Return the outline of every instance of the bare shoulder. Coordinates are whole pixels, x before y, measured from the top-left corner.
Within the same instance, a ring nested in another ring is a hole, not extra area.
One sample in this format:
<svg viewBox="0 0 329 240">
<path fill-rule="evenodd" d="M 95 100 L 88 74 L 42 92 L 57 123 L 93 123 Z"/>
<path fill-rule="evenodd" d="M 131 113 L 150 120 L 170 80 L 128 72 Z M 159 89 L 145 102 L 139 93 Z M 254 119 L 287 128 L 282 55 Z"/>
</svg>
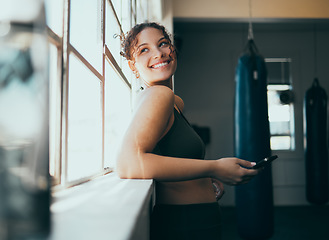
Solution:
<svg viewBox="0 0 329 240">
<path fill-rule="evenodd" d="M 141 94 L 137 100 L 137 105 L 140 106 L 142 105 L 145 109 L 150 108 L 168 107 L 173 108 L 175 101 L 175 96 L 173 92 L 170 88 L 163 86 L 152 86 L 152 87 L 145 89 Z"/>
<path fill-rule="evenodd" d="M 126 140 L 126 146 L 131 139 L 134 139 L 134 142 L 130 142 L 134 148 L 138 148 L 142 151 L 149 152 L 153 150 L 156 144 L 166 132 L 170 126 L 173 120 L 174 105 L 175 101 L 175 96 L 173 92 L 170 88 L 161 86 L 153 86 L 143 91 L 139 97 L 138 102 L 134 111 L 132 121 L 127 131 Z"/>
<path fill-rule="evenodd" d="M 184 107 L 184 101 L 179 96 L 175 95 L 175 104 L 178 106 L 179 110 L 183 111 Z"/>
<path fill-rule="evenodd" d="M 148 88 L 144 91 L 146 95 L 147 94 L 152 94 L 159 95 L 160 93 L 160 96 L 164 97 L 168 96 L 166 97 L 171 97 L 175 96 L 173 92 L 169 87 L 163 86 L 153 86 Z"/>
</svg>

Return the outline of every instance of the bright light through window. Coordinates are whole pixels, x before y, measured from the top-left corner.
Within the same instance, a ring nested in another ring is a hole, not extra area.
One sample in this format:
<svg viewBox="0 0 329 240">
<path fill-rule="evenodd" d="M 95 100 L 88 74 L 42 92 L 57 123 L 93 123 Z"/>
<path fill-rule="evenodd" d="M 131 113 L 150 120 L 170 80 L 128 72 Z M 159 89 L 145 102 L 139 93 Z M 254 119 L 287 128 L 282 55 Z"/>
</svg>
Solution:
<svg viewBox="0 0 329 240">
<path fill-rule="evenodd" d="M 271 137 L 270 142 L 272 150 L 293 150 L 295 145 L 294 144 L 294 123 L 293 98 L 291 82 L 290 70 L 289 66 L 291 59 L 267 59 L 268 77 L 268 111 L 270 126 L 270 131 Z"/>
<path fill-rule="evenodd" d="M 53 32 L 57 34 L 58 36 L 62 36 L 63 32 L 63 14 L 64 0 L 45 0 L 45 4 L 46 16 L 47 25 L 51 28 Z"/>
<path fill-rule="evenodd" d="M 60 83 L 57 70 L 58 67 L 57 62 L 57 58 L 58 54 L 57 49 L 53 44 L 49 44 L 49 151 L 50 161 L 49 166 L 50 170 L 49 171 L 52 176 L 54 176 L 56 171 L 56 159 L 59 159 L 59 151 L 56 145 L 56 141 L 60 138 L 60 127 L 59 125 L 61 117 L 60 110 L 58 102 L 60 97 Z"/>
<path fill-rule="evenodd" d="M 115 158 L 117 151 L 118 145 L 125 132 L 131 117 L 131 93 L 130 88 L 126 85 L 113 68 L 110 64 L 106 63 L 106 71 L 105 94 L 105 132 L 104 163 L 104 167 L 108 167 L 112 168 L 115 167 Z"/>
<path fill-rule="evenodd" d="M 102 48 L 103 46 L 101 28 L 101 0 L 94 1 L 86 0 L 71 0 L 71 6 L 70 29 L 70 41 L 72 44 L 80 53 L 85 58 L 101 73 L 102 67 Z"/>
<path fill-rule="evenodd" d="M 115 158 L 120 140 L 124 134 L 131 117 L 131 103 L 134 99 L 135 93 L 132 89 L 135 85 L 131 71 L 127 63 L 120 54 L 121 47 L 120 38 L 116 36 L 127 32 L 136 22 L 138 18 L 148 22 L 148 9 L 149 1 L 145 0 L 45 0 L 49 43 L 50 49 L 49 63 L 50 85 L 49 89 L 50 99 L 50 173 L 54 180 L 53 183 L 68 186 L 78 184 L 99 175 L 109 173 L 115 166 Z"/>
<path fill-rule="evenodd" d="M 67 178 L 69 182 L 87 176 L 89 176 L 98 172 L 102 169 L 102 122 L 101 89 L 100 80 L 93 75 L 86 67 L 73 56 L 70 56 L 69 94 L 68 109 L 68 151 Z"/>
</svg>

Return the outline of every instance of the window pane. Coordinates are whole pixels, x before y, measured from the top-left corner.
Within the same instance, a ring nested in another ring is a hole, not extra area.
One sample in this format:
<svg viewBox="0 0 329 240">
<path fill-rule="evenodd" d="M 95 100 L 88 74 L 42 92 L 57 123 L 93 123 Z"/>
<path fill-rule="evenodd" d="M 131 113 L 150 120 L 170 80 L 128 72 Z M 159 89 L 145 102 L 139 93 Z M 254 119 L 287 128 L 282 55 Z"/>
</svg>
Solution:
<svg viewBox="0 0 329 240">
<path fill-rule="evenodd" d="M 274 121 L 290 121 L 290 114 L 291 116 L 290 110 L 290 106 L 288 105 L 277 105 L 273 104 L 269 106 L 269 120 L 273 122 Z"/>
<path fill-rule="evenodd" d="M 103 46 L 102 41 L 101 13 L 101 0 L 92 1 L 88 0 L 71 0 L 70 32 L 70 41 L 73 46 L 78 50 L 83 57 L 87 59 L 93 66 L 96 69 L 101 73 L 102 71 L 102 50 Z"/>
<path fill-rule="evenodd" d="M 122 9 L 122 0 L 111 0 L 112 3 L 114 7 L 114 9 L 118 18 L 120 22 L 121 25 L 121 17 L 122 13 L 121 15 Z"/>
<path fill-rule="evenodd" d="M 58 75 L 58 67 L 57 63 L 58 59 L 58 55 L 57 48 L 53 45 L 49 43 L 49 146 L 50 166 L 49 164 L 50 169 L 50 173 L 53 177 L 55 174 L 55 161 L 59 161 L 59 153 L 60 149 L 58 149 L 59 145 L 58 146 L 60 135 L 60 123 L 61 119 L 60 98 L 61 83 L 60 78 Z"/>
<path fill-rule="evenodd" d="M 121 68 L 125 76 L 129 83 L 130 83 L 134 82 L 131 80 L 135 78 L 135 74 L 134 76 L 133 74 L 130 68 L 129 69 L 128 61 L 126 59 L 122 57 L 122 64 Z"/>
<path fill-rule="evenodd" d="M 279 122 L 279 121 L 277 122 L 270 122 L 270 131 L 272 135 L 290 135 L 290 122 L 283 122 L 285 121 Z"/>
<path fill-rule="evenodd" d="M 290 59 L 282 59 L 281 61 L 277 62 L 268 62 L 267 65 L 269 83 L 274 84 L 289 84 L 291 79 L 290 78 Z"/>
<path fill-rule="evenodd" d="M 130 90 L 127 85 L 123 82 L 114 70 L 110 64 L 106 63 L 106 71 L 105 94 L 105 147 L 104 151 L 105 157 L 104 161 L 105 167 L 115 167 L 115 155 L 117 151 L 118 144 L 123 136 L 130 120 L 131 113 L 130 96 Z"/>
<path fill-rule="evenodd" d="M 294 133 L 293 116 L 293 103 L 287 104 L 282 103 L 280 99 L 280 95 L 282 91 L 290 90 L 292 86 L 285 84 L 269 84 L 268 87 L 268 110 L 270 127 L 271 139 L 271 149 L 276 150 L 287 150 L 292 149 L 293 145 L 292 146 L 292 141 Z"/>
<path fill-rule="evenodd" d="M 51 28 L 53 32 L 60 36 L 62 36 L 63 30 L 63 0 L 45 0 L 45 5 L 46 15 L 47 25 Z"/>
<path fill-rule="evenodd" d="M 70 55 L 69 62 L 69 88 L 68 111 L 68 125 L 67 168 L 67 178 L 69 182 L 83 177 L 89 176 L 102 170 L 102 116 L 101 93 L 101 87 L 100 80 L 91 72 L 76 58 L 72 55 Z"/>
<path fill-rule="evenodd" d="M 273 150 L 290 150 L 292 148 L 291 145 L 291 137 L 289 136 L 272 136 L 270 140 L 271 148 Z"/>
<path fill-rule="evenodd" d="M 147 19 L 147 11 L 146 13 L 147 7 L 147 3 L 146 5 L 145 1 L 139 0 L 137 0 L 137 23 L 141 23 L 146 21 Z"/>
<path fill-rule="evenodd" d="M 122 0 L 122 13 L 121 24 L 123 32 L 125 33 L 129 31 L 131 27 L 130 23 L 131 13 L 130 0 Z"/>
<path fill-rule="evenodd" d="M 120 67 L 121 65 L 121 57 L 120 53 L 121 49 L 120 37 L 121 33 L 120 28 L 114 15 L 111 7 L 107 2 L 106 23 L 106 38 L 105 42 L 116 61 L 119 65 Z"/>
<path fill-rule="evenodd" d="M 131 6 L 132 10 L 131 16 L 132 18 L 132 25 L 134 26 L 136 23 L 136 1 L 138 0 L 132 0 Z"/>
</svg>

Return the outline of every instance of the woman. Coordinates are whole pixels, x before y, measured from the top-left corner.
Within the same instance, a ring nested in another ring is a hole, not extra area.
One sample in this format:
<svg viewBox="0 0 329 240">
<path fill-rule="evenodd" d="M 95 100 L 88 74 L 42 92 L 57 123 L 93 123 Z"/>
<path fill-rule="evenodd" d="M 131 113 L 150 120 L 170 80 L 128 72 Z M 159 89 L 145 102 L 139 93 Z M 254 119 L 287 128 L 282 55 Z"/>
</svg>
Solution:
<svg viewBox="0 0 329 240">
<path fill-rule="evenodd" d="M 221 182 L 231 185 L 246 183 L 260 171 L 250 169 L 255 163 L 232 157 L 204 161 L 204 145 L 202 141 L 181 113 L 184 107 L 183 100 L 174 94 L 172 90 L 172 78 L 177 66 L 177 57 L 175 49 L 164 27 L 155 23 L 144 23 L 135 26 L 123 40 L 123 50 L 122 54 L 128 61 L 129 66 L 136 76 L 141 79 L 146 87 L 140 95 L 135 108 L 134 115 L 125 135 L 121 149 L 118 154 L 117 169 L 120 178 L 147 179 L 154 179 L 156 183 L 156 201 L 151 220 L 151 239 L 220 239 L 220 219 L 219 208 L 216 197 L 220 198 L 219 190 L 222 195 Z M 214 194 L 214 186 L 217 187 Z"/>
</svg>

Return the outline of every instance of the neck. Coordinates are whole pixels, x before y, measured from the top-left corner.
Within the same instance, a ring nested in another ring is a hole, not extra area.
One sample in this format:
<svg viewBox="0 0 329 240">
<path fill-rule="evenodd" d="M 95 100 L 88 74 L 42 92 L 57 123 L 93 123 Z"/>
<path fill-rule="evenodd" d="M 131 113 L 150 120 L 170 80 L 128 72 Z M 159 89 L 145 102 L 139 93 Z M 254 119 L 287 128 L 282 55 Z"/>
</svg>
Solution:
<svg viewBox="0 0 329 240">
<path fill-rule="evenodd" d="M 150 84 L 147 82 L 143 81 L 144 84 L 146 88 L 148 88 L 152 86 L 165 86 L 171 88 L 169 89 L 173 89 L 172 78 L 168 79 L 170 80 L 167 80 L 155 83 Z"/>
</svg>

